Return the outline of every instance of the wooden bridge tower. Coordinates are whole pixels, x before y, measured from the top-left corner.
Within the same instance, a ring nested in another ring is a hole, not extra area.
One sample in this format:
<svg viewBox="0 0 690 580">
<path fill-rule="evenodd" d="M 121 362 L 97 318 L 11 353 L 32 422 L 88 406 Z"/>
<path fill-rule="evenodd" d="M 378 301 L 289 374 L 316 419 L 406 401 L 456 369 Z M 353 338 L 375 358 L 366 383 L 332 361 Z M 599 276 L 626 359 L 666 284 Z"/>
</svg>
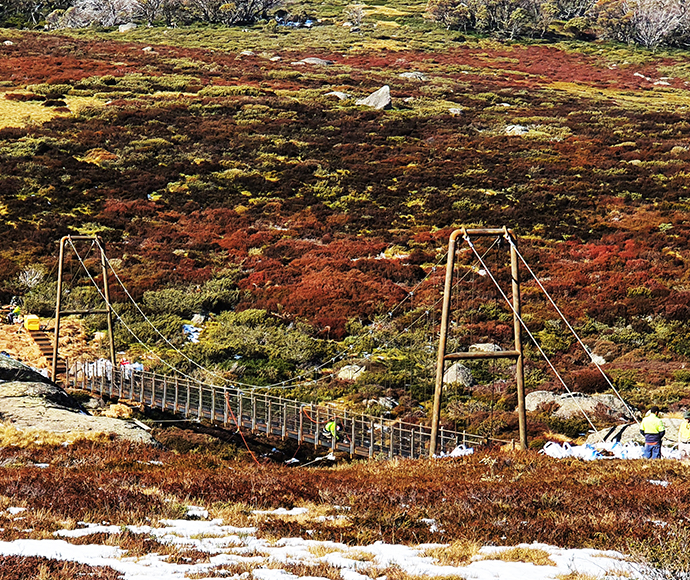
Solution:
<svg viewBox="0 0 690 580">
<path fill-rule="evenodd" d="M 526 420 L 524 380 L 523 350 L 521 336 L 521 309 L 518 258 L 516 249 L 517 241 L 512 231 L 503 226 L 503 228 L 461 229 L 455 230 L 450 234 L 444 291 L 434 397 L 431 435 L 429 452 L 431 457 L 436 454 L 440 414 L 440 405 L 446 361 L 461 360 L 510 358 L 516 360 L 516 375 L 518 406 L 519 434 L 519 442 L 522 449 L 527 449 Z M 446 353 L 450 311 L 457 238 L 461 237 L 467 241 L 472 236 L 508 236 L 512 241 L 510 253 L 511 259 L 512 303 L 514 330 L 514 350 L 487 352 L 468 352 Z"/>
</svg>

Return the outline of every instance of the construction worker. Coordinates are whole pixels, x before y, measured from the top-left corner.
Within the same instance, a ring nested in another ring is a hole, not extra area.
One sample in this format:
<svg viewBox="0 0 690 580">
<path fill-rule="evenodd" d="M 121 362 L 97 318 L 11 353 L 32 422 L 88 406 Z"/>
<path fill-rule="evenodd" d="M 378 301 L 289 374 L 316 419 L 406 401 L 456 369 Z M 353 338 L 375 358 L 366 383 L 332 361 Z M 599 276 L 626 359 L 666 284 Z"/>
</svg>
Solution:
<svg viewBox="0 0 690 580">
<path fill-rule="evenodd" d="M 661 443 L 665 433 L 665 427 L 663 421 L 658 417 L 659 409 L 657 406 L 652 406 L 646 414 L 640 425 L 640 431 L 645 439 L 645 443 L 643 453 L 643 458 L 650 459 L 661 458 Z"/>
<path fill-rule="evenodd" d="M 681 455 L 681 458 L 690 458 L 690 410 L 686 410 L 683 416 L 683 420 L 679 426 L 678 437 L 678 449 Z"/>
<path fill-rule="evenodd" d="M 333 420 L 328 422 L 325 426 L 323 432 L 324 436 L 331 437 L 335 442 L 347 441 L 349 440 L 345 434 L 344 434 L 342 425 L 335 420 Z"/>
<path fill-rule="evenodd" d="M 15 324 L 13 323 L 18 322 L 21 315 L 21 308 L 17 303 L 11 311 L 8 317 L 9 319 L 9 323 L 11 324 Z"/>
</svg>

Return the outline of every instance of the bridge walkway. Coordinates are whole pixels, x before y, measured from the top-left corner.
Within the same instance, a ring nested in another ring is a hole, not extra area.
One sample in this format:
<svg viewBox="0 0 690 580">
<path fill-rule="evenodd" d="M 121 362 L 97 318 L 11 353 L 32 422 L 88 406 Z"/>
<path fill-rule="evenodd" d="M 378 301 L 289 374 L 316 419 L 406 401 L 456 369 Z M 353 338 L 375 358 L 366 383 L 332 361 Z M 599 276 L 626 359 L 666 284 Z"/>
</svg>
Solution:
<svg viewBox="0 0 690 580">
<path fill-rule="evenodd" d="M 427 426 L 353 413 L 323 405 L 316 405 L 234 387 L 221 387 L 176 376 L 161 375 L 149 372 L 106 368 L 95 363 L 68 363 L 66 386 L 89 391 L 100 396 L 167 412 L 189 420 L 206 421 L 227 428 L 241 428 L 253 432 L 293 439 L 317 447 L 346 452 L 353 456 L 369 458 L 412 458 L 428 457 L 431 429 Z M 437 449 L 447 455 L 459 445 L 474 446 L 493 444 L 515 444 L 510 441 L 483 437 L 478 435 L 440 428 Z M 323 427 L 333 419 L 342 425 L 347 440 L 335 442 L 332 437 L 323 434 Z"/>
</svg>

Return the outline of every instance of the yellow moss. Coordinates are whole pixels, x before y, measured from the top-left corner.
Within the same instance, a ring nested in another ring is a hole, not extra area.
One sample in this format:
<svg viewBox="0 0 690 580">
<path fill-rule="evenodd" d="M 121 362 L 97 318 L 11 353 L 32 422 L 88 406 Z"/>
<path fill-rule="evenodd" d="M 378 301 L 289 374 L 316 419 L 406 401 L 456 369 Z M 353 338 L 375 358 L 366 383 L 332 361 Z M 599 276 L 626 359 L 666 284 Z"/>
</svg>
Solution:
<svg viewBox="0 0 690 580">
<path fill-rule="evenodd" d="M 35 101 L 22 102 L 5 99 L 6 92 L 1 92 L 0 97 L 0 128 L 13 127 L 24 127 L 34 124 L 42 124 L 58 116 L 63 116 L 78 113 L 87 108 L 104 106 L 103 101 L 90 97 L 74 97 L 68 96 L 64 98 L 69 112 L 57 111 L 51 107 L 44 107 L 41 102 Z"/>
</svg>

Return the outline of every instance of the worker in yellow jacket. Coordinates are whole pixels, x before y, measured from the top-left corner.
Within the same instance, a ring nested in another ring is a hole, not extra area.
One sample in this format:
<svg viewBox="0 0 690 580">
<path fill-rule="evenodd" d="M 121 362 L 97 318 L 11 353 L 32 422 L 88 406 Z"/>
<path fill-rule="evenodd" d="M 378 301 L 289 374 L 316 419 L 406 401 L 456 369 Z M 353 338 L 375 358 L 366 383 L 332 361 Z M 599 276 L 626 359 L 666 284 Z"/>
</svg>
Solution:
<svg viewBox="0 0 690 580">
<path fill-rule="evenodd" d="M 679 426 L 678 437 L 678 448 L 682 458 L 690 458 L 690 411 L 684 411 L 683 420 Z"/>
<path fill-rule="evenodd" d="M 657 406 L 652 406 L 643 419 L 640 425 L 640 431 L 645 439 L 645 443 L 643 453 L 643 457 L 648 459 L 661 458 L 661 443 L 665 433 L 665 427 L 663 421 L 658 417 L 659 409 Z"/>
</svg>

